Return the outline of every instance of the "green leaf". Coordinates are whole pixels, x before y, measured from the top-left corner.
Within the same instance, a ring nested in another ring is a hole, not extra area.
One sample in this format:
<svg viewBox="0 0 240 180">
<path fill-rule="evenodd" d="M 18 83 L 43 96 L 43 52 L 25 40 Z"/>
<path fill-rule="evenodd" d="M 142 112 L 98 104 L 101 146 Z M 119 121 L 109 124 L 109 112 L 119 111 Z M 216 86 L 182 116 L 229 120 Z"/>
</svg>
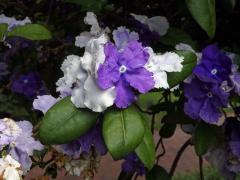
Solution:
<svg viewBox="0 0 240 180">
<path fill-rule="evenodd" d="M 4 36 L 7 31 L 8 25 L 6 24 L 0 24 L 0 42 L 2 40 Z"/>
<path fill-rule="evenodd" d="M 187 34 L 187 33 L 180 29 L 171 27 L 168 31 L 168 33 L 160 38 L 160 42 L 165 45 L 171 46 L 175 47 L 176 44 L 183 43 L 190 45 L 194 50 L 197 50 L 198 48 L 198 46 L 196 42 L 192 40 L 191 36 Z"/>
<path fill-rule="evenodd" d="M 210 148 L 214 147 L 222 143 L 224 136 L 221 127 L 204 123 L 200 123 L 197 127 L 194 134 L 193 138 L 193 142 L 197 155 L 201 156 L 205 154 L 209 149 Z"/>
<path fill-rule="evenodd" d="M 97 12 L 101 11 L 106 3 L 106 0 L 65 0 L 65 2 L 70 3 L 76 4 L 81 6 L 83 11 L 92 11 Z"/>
<path fill-rule="evenodd" d="M 159 134 L 162 138 L 169 138 L 174 135 L 175 129 L 176 131 L 176 124 L 169 123 L 165 123 L 161 128 Z"/>
<path fill-rule="evenodd" d="M 8 36 L 19 36 L 27 39 L 34 40 L 47 40 L 51 38 L 51 34 L 50 31 L 43 26 L 38 24 L 27 24 L 23 26 L 19 26 L 15 28 L 10 32 L 9 31 Z"/>
<path fill-rule="evenodd" d="M 151 132 L 150 128 L 146 122 L 145 124 L 145 134 L 142 143 L 137 147 L 135 151 L 141 161 L 149 170 L 153 167 L 155 159 L 155 146 L 153 136 Z"/>
<path fill-rule="evenodd" d="M 170 176 L 169 175 L 165 169 L 160 166 L 156 165 L 155 165 L 150 172 L 148 172 L 146 176 L 146 180 L 171 180 Z"/>
<path fill-rule="evenodd" d="M 103 127 L 103 137 L 109 151 L 114 159 L 119 159 L 134 151 L 142 141 L 145 132 L 144 121 L 142 117 L 137 111 L 134 107 L 130 107 L 126 109 L 111 109 L 106 112 L 104 116 Z"/>
<path fill-rule="evenodd" d="M 159 92 L 151 92 L 144 94 L 140 94 L 138 97 L 138 99 L 136 103 L 139 106 L 143 109 L 145 109 L 145 110 L 154 105 L 158 104 L 160 99 L 162 96 L 163 95 Z"/>
<path fill-rule="evenodd" d="M 67 97 L 57 103 L 51 108 L 49 110 L 45 115 L 43 118 L 42 122 L 39 129 L 39 137 L 42 143 L 45 144 L 63 144 L 71 141 L 77 138 L 81 135 L 87 132 L 96 122 L 98 114 L 86 109 L 77 109 L 74 104 L 73 105 L 69 97 Z"/>
<path fill-rule="evenodd" d="M 187 51 L 177 51 L 177 54 L 184 57 L 184 60 L 182 64 L 183 66 L 183 68 L 181 72 L 174 72 L 168 73 L 168 82 L 170 87 L 173 87 L 180 83 L 184 80 L 191 74 L 193 69 L 196 65 L 197 61 L 197 57 L 196 56 L 193 52 Z"/>
<path fill-rule="evenodd" d="M 215 34 L 216 26 L 216 19 L 215 4 L 215 0 L 186 0 L 186 4 L 187 4 L 189 10 L 193 17 L 203 30 L 207 33 L 210 38 L 213 38 Z"/>
</svg>

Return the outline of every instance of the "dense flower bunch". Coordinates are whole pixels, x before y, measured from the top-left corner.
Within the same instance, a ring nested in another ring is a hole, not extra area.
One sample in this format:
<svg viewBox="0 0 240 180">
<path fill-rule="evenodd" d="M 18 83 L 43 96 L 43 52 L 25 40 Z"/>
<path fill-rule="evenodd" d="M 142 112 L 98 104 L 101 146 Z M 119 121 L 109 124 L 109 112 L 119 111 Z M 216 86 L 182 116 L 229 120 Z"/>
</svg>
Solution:
<svg viewBox="0 0 240 180">
<path fill-rule="evenodd" d="M 239 20 L 239 9 L 233 7 L 238 3 L 232 0 L 230 6 L 224 10 L 224 14 L 232 8 L 231 18 L 220 17 L 223 21 L 216 22 L 216 16 L 223 11 L 220 7 L 225 6 L 229 2 L 208 3 L 208 7 L 202 7 L 201 3 L 189 0 L 184 3 L 166 2 L 145 1 L 122 3 L 111 1 L 62 1 L 52 0 L 49 2 L 20 0 L 14 8 L 11 1 L 0 2 L 0 19 L 0 179 L 9 180 L 21 180 L 35 167 L 41 168 L 44 174 L 36 179 L 55 179 L 63 171 L 68 175 L 78 176 L 85 180 L 92 180 L 100 168 L 102 157 L 108 154 L 115 160 L 121 160 L 121 170 L 118 179 L 135 179 L 139 176 L 146 176 L 146 179 L 172 179 L 181 154 L 189 146 L 193 146 L 199 158 L 200 174 L 203 180 L 202 157 L 212 164 L 227 179 L 234 180 L 240 171 L 240 68 L 239 43 L 234 36 L 239 36 L 235 33 L 234 18 Z M 164 140 L 173 136 L 177 129 L 189 134 L 189 138 L 181 147 L 168 172 L 158 163 L 168 150 L 165 146 Z M 191 26 L 193 19 L 201 26 Z M 216 31 L 216 24 L 220 27 L 226 27 Z M 225 35 L 232 33 L 227 41 Z M 144 11 L 147 15 L 139 15 Z M 165 12 L 166 17 L 160 15 Z M 14 18 L 10 16 L 17 13 Z M 187 8 L 190 13 L 186 13 Z"/>
</svg>

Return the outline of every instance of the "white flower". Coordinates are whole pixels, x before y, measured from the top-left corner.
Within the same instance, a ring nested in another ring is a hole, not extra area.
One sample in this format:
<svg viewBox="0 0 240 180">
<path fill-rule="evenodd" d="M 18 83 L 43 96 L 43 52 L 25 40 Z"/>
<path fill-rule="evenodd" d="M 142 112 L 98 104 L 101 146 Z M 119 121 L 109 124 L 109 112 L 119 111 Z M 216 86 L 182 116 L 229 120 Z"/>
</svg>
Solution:
<svg viewBox="0 0 240 180">
<path fill-rule="evenodd" d="M 169 85 L 167 81 L 167 72 L 179 72 L 181 71 L 183 67 L 181 63 L 183 62 L 183 57 L 173 52 L 167 52 L 163 54 L 155 54 L 152 49 L 153 48 L 147 47 L 146 49 L 150 56 L 148 61 L 146 65 L 145 66 L 146 69 L 153 73 L 153 75 L 155 82 L 155 88 L 165 88 L 165 89 L 169 88 Z"/>
<path fill-rule="evenodd" d="M 34 99 L 33 103 L 33 107 L 35 110 L 39 110 L 43 112 L 44 114 L 56 103 L 61 99 L 54 98 L 53 96 L 49 95 L 43 95 L 41 96 L 37 96 L 37 99 Z"/>
<path fill-rule="evenodd" d="M 2 158 L 0 158 L 0 178 L 3 178 L 3 180 L 21 180 L 22 178 L 23 172 L 22 172 L 20 163 L 15 160 L 9 155 L 6 156 Z"/>
<path fill-rule="evenodd" d="M 160 16 L 156 16 L 149 18 L 147 16 L 143 15 L 138 15 L 131 13 L 131 14 L 135 19 L 143 24 L 147 25 L 150 30 L 154 32 L 156 32 L 161 36 L 166 34 L 169 28 L 169 24 L 167 19 L 165 18 L 167 17 Z"/>
<path fill-rule="evenodd" d="M 19 26 L 26 25 L 24 24 L 31 23 L 31 21 L 27 16 L 25 19 L 21 20 L 17 20 L 13 17 L 8 17 L 3 14 L 1 14 L 0 17 L 0 24 L 4 24 L 2 23 L 8 24 L 8 31 L 11 31 L 14 27 Z"/>
<path fill-rule="evenodd" d="M 93 38 L 87 42 L 85 50 L 83 57 L 79 57 L 74 55 L 68 56 L 64 62 L 61 69 L 62 69 L 64 73 L 64 77 L 60 79 L 57 83 L 58 87 L 57 90 L 61 92 L 63 90 L 68 89 L 66 88 L 72 89 L 71 95 L 71 99 L 74 104 L 79 108 L 88 108 L 96 112 L 102 112 L 108 107 L 113 105 L 115 97 L 115 89 L 111 88 L 107 90 L 102 90 L 98 87 L 96 79 L 97 75 L 97 71 L 100 64 L 104 62 L 105 58 L 104 49 L 104 45 L 108 40 L 107 34 L 103 34 L 97 38 Z"/>
<path fill-rule="evenodd" d="M 84 19 L 85 24 L 90 25 L 91 25 L 91 27 L 90 32 L 83 32 L 78 36 L 76 36 L 75 41 L 75 46 L 82 48 L 86 46 L 89 41 L 93 38 L 97 38 L 103 34 L 107 32 L 109 32 L 109 30 L 108 28 L 104 29 L 102 29 L 99 25 L 96 15 L 92 12 L 87 12 L 86 17 Z"/>
</svg>

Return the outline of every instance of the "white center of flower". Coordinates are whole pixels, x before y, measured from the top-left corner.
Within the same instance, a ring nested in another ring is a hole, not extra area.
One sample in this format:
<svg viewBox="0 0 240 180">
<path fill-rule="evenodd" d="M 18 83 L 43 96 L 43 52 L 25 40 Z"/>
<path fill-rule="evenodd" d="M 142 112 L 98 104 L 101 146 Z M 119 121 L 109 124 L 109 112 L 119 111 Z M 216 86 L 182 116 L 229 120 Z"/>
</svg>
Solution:
<svg viewBox="0 0 240 180">
<path fill-rule="evenodd" d="M 121 65 L 119 68 L 119 72 L 121 73 L 125 73 L 127 71 L 127 67 L 125 65 Z"/>
<path fill-rule="evenodd" d="M 210 92 L 208 92 L 207 95 L 209 98 L 213 97 L 213 94 Z"/>
<path fill-rule="evenodd" d="M 28 80 L 26 78 L 23 82 L 26 84 L 27 82 L 28 84 Z"/>
<path fill-rule="evenodd" d="M 211 74 L 214 75 L 218 74 L 217 73 L 217 69 L 215 68 L 211 70 Z"/>
</svg>

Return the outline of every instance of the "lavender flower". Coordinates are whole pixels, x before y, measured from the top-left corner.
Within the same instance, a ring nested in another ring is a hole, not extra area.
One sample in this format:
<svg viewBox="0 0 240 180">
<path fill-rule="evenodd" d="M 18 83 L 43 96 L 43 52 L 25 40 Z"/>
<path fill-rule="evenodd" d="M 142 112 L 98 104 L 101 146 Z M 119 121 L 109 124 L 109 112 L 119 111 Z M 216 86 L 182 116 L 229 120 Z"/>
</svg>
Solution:
<svg viewBox="0 0 240 180">
<path fill-rule="evenodd" d="M 205 82 L 219 83 L 220 85 L 223 81 L 227 81 L 229 80 L 229 76 L 231 73 L 232 64 L 231 60 L 224 52 L 220 51 L 216 45 L 208 45 L 202 52 L 202 56 L 201 63 L 195 67 L 194 71 L 193 71 L 196 76 L 201 80 Z"/>
<path fill-rule="evenodd" d="M 137 174 L 141 176 L 145 174 L 146 172 L 146 170 L 144 166 L 139 159 L 135 153 L 131 153 L 133 154 L 130 154 L 124 158 L 125 160 L 122 165 L 122 170 L 127 173 L 132 173 L 136 172 Z"/>
<path fill-rule="evenodd" d="M 57 99 L 50 95 L 44 95 L 40 96 L 37 96 L 37 100 L 36 98 L 33 102 L 33 108 L 36 110 L 42 111 L 44 114 L 57 102 L 58 102 L 59 99 Z"/>
<path fill-rule="evenodd" d="M 240 73 L 238 71 L 238 66 L 234 64 L 233 66 L 232 64 L 232 74 L 230 75 L 230 79 L 234 89 L 234 92 L 239 95 L 240 95 Z"/>
<path fill-rule="evenodd" d="M 144 66 L 147 62 L 149 55 L 144 49 L 141 44 L 136 41 L 131 41 L 133 42 L 128 43 L 124 49 L 119 52 L 116 46 L 110 42 L 105 45 L 105 52 L 106 58 L 103 64 L 101 64 L 98 70 L 98 84 L 101 88 L 105 90 L 114 87 L 116 88 L 116 95 L 115 104 L 120 108 L 125 108 L 131 104 L 135 100 L 135 96 L 131 88 L 137 89 L 141 93 L 145 93 L 152 89 L 155 83 L 153 79 L 153 74 L 145 69 Z"/>
<path fill-rule="evenodd" d="M 31 72 L 25 75 L 21 75 L 14 81 L 12 85 L 11 90 L 16 93 L 22 94 L 28 98 L 31 99 L 35 98 L 38 95 L 46 94 L 46 88 L 43 81 L 42 80 L 40 76 L 37 72 Z"/>
<path fill-rule="evenodd" d="M 185 84 L 184 91 L 185 97 L 186 97 L 188 101 L 184 104 L 184 109 L 185 113 L 191 117 L 191 118 L 200 120 L 201 119 L 206 122 L 212 124 L 218 122 L 218 121 L 222 114 L 220 110 L 220 108 L 227 107 L 228 101 L 229 93 L 225 92 L 216 84 L 209 83 L 203 82 L 196 78 L 195 77 L 190 84 Z"/>
<path fill-rule="evenodd" d="M 13 141 L 19 136 L 22 131 L 19 127 L 13 120 L 8 118 L 3 118 L 5 119 L 0 119 L 0 149 L 1 151 L 3 147 L 7 145 Z"/>
<path fill-rule="evenodd" d="M 35 140 L 32 136 L 32 131 L 33 127 L 31 123 L 27 121 L 18 121 L 20 122 L 16 122 L 16 123 L 22 131 L 18 137 L 12 142 L 11 143 L 9 147 L 9 154 L 22 165 L 24 172 L 29 171 L 32 163 L 30 156 L 32 156 L 35 149 L 36 150 L 42 150 L 44 147 L 40 142 Z"/>
</svg>

